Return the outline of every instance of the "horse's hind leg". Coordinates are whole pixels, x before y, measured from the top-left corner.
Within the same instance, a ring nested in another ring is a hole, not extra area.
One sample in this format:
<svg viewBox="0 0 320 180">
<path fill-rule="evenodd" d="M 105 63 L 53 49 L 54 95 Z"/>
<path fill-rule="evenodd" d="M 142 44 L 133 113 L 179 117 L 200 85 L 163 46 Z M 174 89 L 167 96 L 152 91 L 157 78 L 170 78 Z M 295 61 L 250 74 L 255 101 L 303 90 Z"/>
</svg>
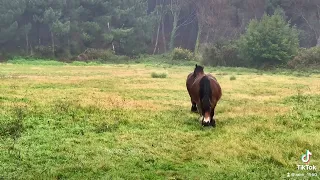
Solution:
<svg viewBox="0 0 320 180">
<path fill-rule="evenodd" d="M 197 113 L 198 112 L 197 108 L 196 103 L 192 102 L 191 112 L 193 112 Z"/>
</svg>

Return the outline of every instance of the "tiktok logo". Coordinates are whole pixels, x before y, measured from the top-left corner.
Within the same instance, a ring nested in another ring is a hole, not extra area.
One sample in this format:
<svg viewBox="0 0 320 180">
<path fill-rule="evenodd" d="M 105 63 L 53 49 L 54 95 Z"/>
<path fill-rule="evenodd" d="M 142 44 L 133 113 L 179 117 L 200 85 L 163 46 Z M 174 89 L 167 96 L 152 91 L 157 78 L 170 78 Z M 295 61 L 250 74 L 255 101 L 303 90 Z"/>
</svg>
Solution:
<svg viewBox="0 0 320 180">
<path fill-rule="evenodd" d="M 297 169 L 299 170 L 312 171 L 316 171 L 317 169 L 318 168 L 314 165 L 308 165 L 308 164 L 310 161 L 310 156 L 312 156 L 312 153 L 308 150 L 307 150 L 305 155 L 304 153 L 301 157 L 301 161 L 307 164 L 305 165 L 297 165 Z"/>
<path fill-rule="evenodd" d="M 312 153 L 308 150 L 307 150 L 305 155 L 304 153 L 301 157 L 302 162 L 306 163 L 307 164 L 308 164 L 310 160 L 310 156 L 312 156 Z"/>
</svg>

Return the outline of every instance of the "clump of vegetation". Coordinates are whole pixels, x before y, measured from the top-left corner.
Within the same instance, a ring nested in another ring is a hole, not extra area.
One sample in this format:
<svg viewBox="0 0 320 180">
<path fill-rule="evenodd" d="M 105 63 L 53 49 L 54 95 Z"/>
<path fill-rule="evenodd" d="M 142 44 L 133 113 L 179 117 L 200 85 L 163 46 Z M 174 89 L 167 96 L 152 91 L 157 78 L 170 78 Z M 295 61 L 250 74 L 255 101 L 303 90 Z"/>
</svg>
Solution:
<svg viewBox="0 0 320 180">
<path fill-rule="evenodd" d="M 80 66 L 95 65 L 101 65 L 101 62 L 97 62 L 93 61 L 87 63 L 82 61 L 74 61 L 70 64 L 76 66 Z"/>
<path fill-rule="evenodd" d="M 56 66 L 65 65 L 66 63 L 61 62 L 53 60 L 48 59 L 44 60 L 45 59 L 29 58 L 15 57 L 7 61 L 8 63 L 17 64 L 31 65 L 35 65 L 40 66 L 38 65 L 51 66 Z"/>
<path fill-rule="evenodd" d="M 204 49 L 202 54 L 203 58 L 203 62 L 205 65 L 222 66 L 238 66 L 245 65 L 245 62 L 240 60 L 238 54 L 239 54 L 237 46 L 231 43 L 226 43 L 228 44 L 218 45 L 220 44 L 207 46 Z"/>
<path fill-rule="evenodd" d="M 262 17 L 261 22 L 255 19 L 250 21 L 246 33 L 240 38 L 239 43 L 239 47 L 241 55 L 249 59 L 253 65 L 258 66 L 272 65 L 283 64 L 289 61 L 293 57 L 297 54 L 299 45 L 299 33 L 295 27 L 290 27 L 290 24 L 286 22 L 283 16 L 283 12 L 281 10 L 277 9 L 274 14 L 275 15 L 270 16 L 266 14 Z"/>
<path fill-rule="evenodd" d="M 7 146 L 8 153 L 13 156 L 20 159 L 21 157 L 19 148 L 16 147 L 16 144 L 19 138 L 21 137 L 22 133 L 25 129 L 23 122 L 26 116 L 25 111 L 22 107 L 14 107 L 13 111 L 12 111 L 8 117 L 7 115 L 2 117 L 0 115 L 0 137 L 4 138 L 9 138 L 13 140 L 12 144 Z"/>
<path fill-rule="evenodd" d="M 297 56 L 292 60 L 287 63 L 287 65 L 288 67 L 293 69 L 304 68 L 316 67 L 320 67 L 320 47 L 312 47 L 314 48 L 306 49 L 304 48 L 300 49 L 300 50 Z"/>
<path fill-rule="evenodd" d="M 167 77 L 167 73 L 162 73 L 152 72 L 151 77 L 154 78 L 166 78 Z"/>
<path fill-rule="evenodd" d="M 236 80 L 236 77 L 235 76 L 231 76 L 230 78 L 231 82 L 232 80 Z"/>
<path fill-rule="evenodd" d="M 23 126 L 22 122 L 23 118 L 21 112 L 21 110 L 17 110 L 17 117 L 15 118 L 9 118 L 1 122 L 0 131 L 0 135 L 3 136 L 10 137 L 15 140 L 20 137 L 21 133 L 23 130 Z"/>
<path fill-rule="evenodd" d="M 51 46 L 37 45 L 39 46 L 35 46 L 34 50 L 35 56 L 40 57 L 52 57 L 52 50 Z"/>
<path fill-rule="evenodd" d="M 78 56 L 77 57 L 76 59 L 79 61 L 99 60 L 105 61 L 112 60 L 116 58 L 116 56 L 113 51 L 109 50 L 99 49 L 87 49 L 87 50 Z"/>
<path fill-rule="evenodd" d="M 219 61 L 221 61 L 221 57 L 220 52 L 215 46 L 211 46 L 209 47 L 205 47 L 204 50 L 202 58 L 203 56 L 203 64 L 208 65 L 214 65 L 218 66 L 221 62 Z"/>
<path fill-rule="evenodd" d="M 181 48 L 179 47 L 180 48 L 176 48 L 173 50 L 172 59 L 175 60 L 190 60 L 194 59 L 193 53 L 190 50 Z"/>
</svg>

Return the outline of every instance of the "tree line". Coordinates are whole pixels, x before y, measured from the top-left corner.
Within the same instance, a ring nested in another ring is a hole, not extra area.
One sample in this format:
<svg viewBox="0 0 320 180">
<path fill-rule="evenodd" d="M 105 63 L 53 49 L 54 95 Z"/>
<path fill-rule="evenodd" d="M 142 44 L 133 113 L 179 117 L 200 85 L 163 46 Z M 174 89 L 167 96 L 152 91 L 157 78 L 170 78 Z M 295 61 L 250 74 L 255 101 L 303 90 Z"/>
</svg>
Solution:
<svg viewBox="0 0 320 180">
<path fill-rule="evenodd" d="M 0 3 L 0 45 L 2 53 L 9 52 L 20 54 L 32 55 L 37 53 L 41 55 L 54 57 L 59 56 L 69 56 L 73 54 L 79 54 L 87 48 L 112 49 L 121 54 L 128 54 L 136 52 L 145 52 L 150 43 L 153 31 L 153 24 L 155 16 L 147 14 L 147 1 L 143 0 L 125 0 L 123 1 L 113 0 L 17 0 L 2 0 Z"/>
<path fill-rule="evenodd" d="M 80 54 L 89 48 L 111 50 L 117 54 L 131 56 L 139 54 L 157 54 L 170 52 L 176 47 L 181 47 L 198 53 L 205 47 L 239 39 L 245 33 L 249 23 L 253 20 L 261 20 L 264 15 L 272 15 L 278 9 L 282 9 L 284 20 L 290 23 L 290 27 L 296 27 L 298 34 L 299 46 L 309 48 L 320 44 L 320 0 L 314 0 L 193 0 L 73 0 L 1 0 L 0 5 L 0 59 L 9 55 L 26 55 L 46 57 L 62 57 L 69 58 Z"/>
</svg>

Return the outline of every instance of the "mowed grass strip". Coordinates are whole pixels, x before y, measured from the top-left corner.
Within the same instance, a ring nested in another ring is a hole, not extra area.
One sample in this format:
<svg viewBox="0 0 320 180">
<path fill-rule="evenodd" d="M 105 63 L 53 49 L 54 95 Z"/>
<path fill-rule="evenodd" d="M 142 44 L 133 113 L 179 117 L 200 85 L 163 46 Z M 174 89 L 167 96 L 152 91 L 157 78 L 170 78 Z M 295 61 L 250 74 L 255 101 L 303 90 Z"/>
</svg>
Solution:
<svg viewBox="0 0 320 180">
<path fill-rule="evenodd" d="M 0 91 L 0 178 L 9 179 L 160 179 L 276 179 L 285 178 L 288 172 L 297 172 L 296 164 L 303 164 L 299 158 L 308 149 L 313 153 L 310 164 L 320 167 L 320 138 L 319 134 L 320 126 L 320 78 L 319 74 L 308 75 L 308 77 L 273 73 L 258 73 L 254 70 L 225 68 L 208 68 L 204 70 L 216 76 L 223 90 L 223 96 L 216 109 L 217 128 L 202 128 L 197 120 L 199 115 L 190 113 L 191 104 L 185 85 L 186 76 L 193 70 L 193 66 L 188 66 L 118 65 L 73 66 L 67 65 L 52 66 L 47 64 L 41 66 L 14 64 L 0 64 Z M 166 71 L 170 75 L 165 78 L 151 78 L 150 73 Z M 230 81 L 230 76 L 235 76 L 236 80 Z"/>
</svg>

